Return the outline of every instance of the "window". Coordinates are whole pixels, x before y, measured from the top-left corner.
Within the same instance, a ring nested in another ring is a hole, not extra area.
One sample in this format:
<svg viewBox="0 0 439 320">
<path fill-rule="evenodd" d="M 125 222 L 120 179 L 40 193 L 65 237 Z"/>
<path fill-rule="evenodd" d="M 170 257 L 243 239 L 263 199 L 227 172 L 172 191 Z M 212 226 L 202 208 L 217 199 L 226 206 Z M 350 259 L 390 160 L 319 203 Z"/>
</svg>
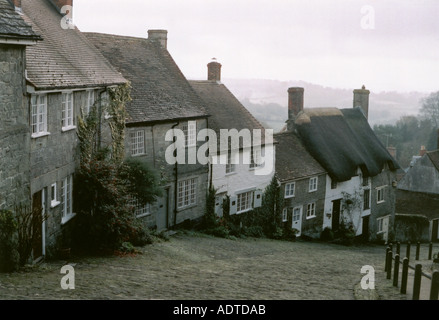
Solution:
<svg viewBox="0 0 439 320">
<path fill-rule="evenodd" d="M 61 203 L 58 201 L 57 188 L 57 183 L 55 183 L 51 185 L 51 206 L 52 208 L 55 207 Z"/>
<path fill-rule="evenodd" d="M 384 231 L 384 218 L 381 218 L 377 219 L 377 233 L 383 233 Z"/>
<path fill-rule="evenodd" d="M 287 222 L 288 218 L 288 212 L 287 208 L 284 208 L 282 214 L 282 220 L 283 222 Z"/>
<path fill-rule="evenodd" d="M 74 175 L 70 175 L 62 181 L 61 192 L 62 215 L 62 223 L 66 223 L 69 220 L 74 216 L 73 211 L 72 198 L 73 176 Z"/>
<path fill-rule="evenodd" d="M 367 177 L 363 176 L 362 181 L 362 185 L 364 186 L 368 186 L 369 184 L 369 177 Z"/>
<path fill-rule="evenodd" d="M 232 153 L 233 152 L 229 151 L 227 156 L 226 173 L 226 174 L 230 174 L 235 172 L 236 171 L 236 167 L 235 164 L 232 163 Z"/>
<path fill-rule="evenodd" d="M 151 214 L 151 211 L 150 204 L 142 205 L 139 203 L 138 199 L 131 199 L 129 203 L 132 207 L 133 205 L 135 216 L 138 218 L 140 218 Z"/>
<path fill-rule="evenodd" d="M 197 180 L 195 178 L 193 179 L 186 180 L 178 182 L 178 208 L 183 208 L 197 204 L 196 203 L 196 184 Z"/>
<path fill-rule="evenodd" d="M 101 94 L 101 99 L 100 104 L 104 113 L 104 118 L 107 120 L 111 118 L 111 114 L 109 112 L 110 104 L 110 100 L 109 95 L 107 91 L 106 91 Z"/>
<path fill-rule="evenodd" d="M 385 187 L 379 187 L 381 188 L 377 188 L 377 203 L 383 203 L 385 201 L 384 198 L 384 193 Z"/>
<path fill-rule="evenodd" d="M 196 146 L 196 121 L 189 121 L 188 124 L 183 126 L 183 132 L 185 136 L 185 146 L 187 147 L 191 147 Z"/>
<path fill-rule="evenodd" d="M 371 209 L 370 208 L 370 190 L 368 189 L 366 190 L 364 190 L 363 201 L 363 210 Z"/>
<path fill-rule="evenodd" d="M 293 182 L 294 183 L 289 183 L 285 185 L 285 198 L 290 198 L 295 196 L 295 183 Z"/>
<path fill-rule="evenodd" d="M 254 148 L 252 151 L 251 149 L 250 159 L 251 159 L 249 168 L 252 169 L 257 168 L 262 166 L 261 153 L 260 151 L 256 150 L 255 152 Z M 254 153 L 256 152 L 256 158 L 254 154 Z"/>
<path fill-rule="evenodd" d="M 242 193 L 237 195 L 237 212 L 240 213 L 250 210 L 253 208 L 253 199 L 254 191 L 249 191 L 251 192 Z"/>
<path fill-rule="evenodd" d="M 95 91 L 93 90 L 88 90 L 87 93 L 87 100 L 85 112 L 88 115 L 90 112 L 95 102 Z"/>
<path fill-rule="evenodd" d="M 307 211 L 306 215 L 307 219 L 311 218 L 316 217 L 316 205 L 315 203 L 311 203 L 307 205 Z"/>
<path fill-rule="evenodd" d="M 131 149 L 131 154 L 132 156 L 141 155 L 145 154 L 145 134 L 144 130 L 137 130 L 139 131 L 132 132 L 130 133 Z"/>
<path fill-rule="evenodd" d="M 63 93 L 62 96 L 62 126 L 63 130 L 68 130 L 73 128 L 74 127 L 73 118 L 74 120 L 73 109 L 73 94 L 71 93 Z"/>
<path fill-rule="evenodd" d="M 42 135 L 46 135 L 48 130 L 47 125 L 47 95 L 33 95 L 31 98 L 31 108 L 32 118 L 31 116 L 32 136 L 37 137 Z"/>
<path fill-rule="evenodd" d="M 331 189 L 337 189 L 337 181 L 331 179 Z"/>
<path fill-rule="evenodd" d="M 312 192 L 317 191 L 318 177 L 314 177 L 310 179 L 309 184 L 309 192 Z"/>
</svg>

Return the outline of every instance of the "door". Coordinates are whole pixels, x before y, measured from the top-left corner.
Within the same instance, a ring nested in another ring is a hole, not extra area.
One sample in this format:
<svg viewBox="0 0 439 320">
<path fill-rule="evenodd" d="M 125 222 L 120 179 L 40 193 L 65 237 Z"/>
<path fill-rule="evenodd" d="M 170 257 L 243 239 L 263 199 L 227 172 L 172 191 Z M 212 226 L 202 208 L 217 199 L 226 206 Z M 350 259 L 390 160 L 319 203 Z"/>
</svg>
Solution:
<svg viewBox="0 0 439 320">
<path fill-rule="evenodd" d="M 36 260 L 43 256 L 43 218 L 42 220 L 43 214 L 43 191 L 39 191 L 33 195 L 32 206 L 32 239 L 33 259 Z"/>
<path fill-rule="evenodd" d="M 439 229 L 438 227 L 439 223 L 439 219 L 434 219 L 436 220 L 432 220 L 432 230 L 431 241 L 437 242 L 439 238 L 439 233 L 438 235 Z"/>
<path fill-rule="evenodd" d="M 293 209 L 292 220 L 292 228 L 297 230 L 296 236 L 298 237 L 301 236 L 302 226 L 302 207 L 296 207 Z"/>
<path fill-rule="evenodd" d="M 369 239 L 369 226 L 370 216 L 366 216 L 362 218 L 362 237 L 364 241 L 368 241 Z"/>
<path fill-rule="evenodd" d="M 332 216 L 332 228 L 333 232 L 335 232 L 339 230 L 340 222 L 341 201 L 341 199 L 338 199 L 333 201 Z"/>
<path fill-rule="evenodd" d="M 157 225 L 158 231 L 164 230 L 168 228 L 169 212 L 169 189 L 168 187 L 165 191 L 158 213 L 157 220 Z"/>
</svg>

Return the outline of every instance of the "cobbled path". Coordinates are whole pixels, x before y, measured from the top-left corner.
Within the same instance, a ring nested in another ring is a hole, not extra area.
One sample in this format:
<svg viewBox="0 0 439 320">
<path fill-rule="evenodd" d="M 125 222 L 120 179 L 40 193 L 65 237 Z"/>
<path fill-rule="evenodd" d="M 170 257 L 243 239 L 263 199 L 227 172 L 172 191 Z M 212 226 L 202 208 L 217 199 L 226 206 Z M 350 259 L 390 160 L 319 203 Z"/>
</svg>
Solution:
<svg viewBox="0 0 439 320">
<path fill-rule="evenodd" d="M 59 261 L 47 262 L 16 273 L 8 274 L 0 274 L 0 300 L 42 299 L 55 300 L 189 300 L 311 300 L 404 299 L 385 277 L 383 270 L 384 266 L 385 248 L 381 246 L 345 246 L 313 242 L 288 242 L 263 239 L 243 239 L 233 240 L 216 238 L 197 234 L 176 234 L 168 241 L 140 248 L 142 254 L 132 257 L 101 257 L 73 258 L 69 261 Z M 376 290 L 362 290 L 359 284 L 363 276 L 360 271 L 363 265 L 370 265 L 376 269 Z M 60 283 L 64 275 L 60 273 L 61 267 L 69 262 L 75 270 L 75 290 L 62 290 Z"/>
</svg>

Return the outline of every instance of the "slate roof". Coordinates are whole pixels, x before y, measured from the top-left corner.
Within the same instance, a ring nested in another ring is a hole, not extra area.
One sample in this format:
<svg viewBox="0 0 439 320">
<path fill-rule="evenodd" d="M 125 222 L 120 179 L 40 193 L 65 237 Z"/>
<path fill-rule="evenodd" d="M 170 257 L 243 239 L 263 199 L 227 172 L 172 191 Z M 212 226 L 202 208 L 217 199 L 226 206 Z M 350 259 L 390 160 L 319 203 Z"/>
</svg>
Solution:
<svg viewBox="0 0 439 320">
<path fill-rule="evenodd" d="M 131 82 L 132 90 L 131 95 L 133 99 L 131 103 L 126 106 L 129 114 L 128 124 L 169 121 L 207 117 L 203 102 L 194 91 L 169 53 L 166 48 L 161 47 L 159 42 L 141 38 L 94 33 L 84 33 L 88 38 L 116 68 Z"/>
<path fill-rule="evenodd" d="M 12 4 L 7 0 L 0 0 L 0 38 L 3 38 L 17 40 L 41 40 L 41 36 L 34 32 L 31 26 L 24 21 L 20 14 L 16 12 Z"/>
<path fill-rule="evenodd" d="M 262 129 L 262 144 L 264 141 L 265 133 L 265 129 L 261 124 L 240 102 L 229 90 L 224 84 L 216 81 L 189 81 L 192 86 L 205 103 L 206 109 L 210 115 L 209 122 L 209 127 L 217 132 L 218 138 L 221 129 L 236 129 L 240 131 L 243 129 L 248 129 L 252 132 L 253 129 Z"/>
<path fill-rule="evenodd" d="M 62 16 L 49 0 L 22 0 L 22 7 L 25 21 L 29 23 L 37 33 L 42 35 L 44 40 L 33 46 L 29 47 L 26 53 L 27 61 L 27 73 L 29 81 L 38 89 L 45 90 L 90 87 L 100 87 L 125 83 L 126 81 L 111 65 L 77 28 L 73 29 L 62 29 L 61 24 Z"/>
<path fill-rule="evenodd" d="M 276 177 L 282 182 L 296 180 L 307 177 L 314 176 L 326 173 L 325 169 L 312 157 L 295 133 L 290 132 L 276 134 L 274 136 L 277 142 L 276 151 Z"/>
<path fill-rule="evenodd" d="M 380 141 L 375 135 L 368 122 L 359 108 L 347 109 L 325 108 L 316 108 L 314 109 L 306 109 L 298 115 L 296 122 L 296 126 L 299 136 L 309 152 L 325 169 L 332 178 L 339 182 L 347 181 L 356 174 L 357 167 L 360 167 L 364 176 L 373 177 L 380 173 L 387 164 L 391 170 L 398 170 L 399 166 Z"/>
<path fill-rule="evenodd" d="M 428 152 L 427 153 L 427 154 L 430 159 L 430 160 L 438 171 L 439 171 L 439 150 L 434 151 Z"/>
</svg>

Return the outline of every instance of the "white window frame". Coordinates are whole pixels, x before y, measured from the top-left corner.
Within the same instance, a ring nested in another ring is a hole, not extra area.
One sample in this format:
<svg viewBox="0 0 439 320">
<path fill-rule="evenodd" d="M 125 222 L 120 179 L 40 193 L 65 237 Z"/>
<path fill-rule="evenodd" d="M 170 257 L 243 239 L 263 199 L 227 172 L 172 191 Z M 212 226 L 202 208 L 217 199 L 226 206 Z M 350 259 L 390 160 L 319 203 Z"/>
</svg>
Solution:
<svg viewBox="0 0 439 320">
<path fill-rule="evenodd" d="M 237 194 L 237 214 L 243 213 L 249 211 L 253 210 L 254 192 L 255 194 L 254 189 L 253 191 L 250 191 Z"/>
<path fill-rule="evenodd" d="M 62 95 L 62 130 L 63 132 L 71 130 L 77 128 L 74 124 L 74 97 L 73 92 L 63 92 Z"/>
<path fill-rule="evenodd" d="M 136 130 L 138 131 L 134 131 L 130 132 L 131 155 L 134 156 L 144 155 L 145 153 L 145 131 L 143 130 Z"/>
<path fill-rule="evenodd" d="M 377 204 L 380 204 L 385 202 L 384 194 L 385 186 L 380 187 L 376 188 L 377 194 Z"/>
<path fill-rule="evenodd" d="M 232 151 L 229 150 L 227 154 L 227 162 L 225 167 L 225 171 L 226 175 L 232 174 L 236 173 L 236 165 L 232 163 Z"/>
<path fill-rule="evenodd" d="M 282 220 L 283 222 L 287 222 L 288 220 L 288 209 L 286 208 L 284 208 L 282 212 Z"/>
<path fill-rule="evenodd" d="M 151 215 L 151 206 L 152 205 L 148 204 L 141 206 L 138 200 L 139 199 L 134 198 L 130 200 L 129 204 L 133 206 L 134 208 L 134 213 L 136 218 L 140 218 Z"/>
<path fill-rule="evenodd" d="M 296 182 L 292 182 L 291 183 L 287 183 L 285 186 L 285 193 L 284 195 L 285 199 L 295 197 Z M 292 194 L 291 192 L 292 189 Z"/>
<path fill-rule="evenodd" d="M 195 206 L 197 203 L 197 178 L 190 178 L 192 179 L 183 180 L 178 182 L 177 199 L 177 208 L 180 209 L 189 208 L 187 207 Z"/>
<path fill-rule="evenodd" d="M 57 206 L 62 202 L 58 201 L 58 193 L 57 184 L 56 182 L 51 185 L 51 208 L 53 208 Z"/>
<path fill-rule="evenodd" d="M 384 217 L 382 218 L 377 218 L 377 234 L 384 233 L 384 228 L 383 230 L 384 222 Z"/>
<path fill-rule="evenodd" d="M 49 135 L 48 128 L 47 100 L 47 94 L 39 94 L 37 95 L 31 95 L 31 122 L 32 138 L 36 138 Z"/>
<path fill-rule="evenodd" d="M 91 109 L 95 103 L 95 90 L 87 90 L 87 101 L 86 105 L 85 114 L 88 115 L 90 113 Z"/>
<path fill-rule="evenodd" d="M 62 217 L 62 224 L 66 223 L 76 215 L 73 212 L 73 175 L 69 175 L 62 181 L 61 192 Z"/>
<path fill-rule="evenodd" d="M 255 152 L 255 151 L 252 147 L 252 149 L 250 152 L 250 162 L 249 169 L 252 170 L 262 167 L 263 165 L 261 156 L 262 156 L 260 152 L 256 152 L 256 159 L 254 154 Z"/>
<path fill-rule="evenodd" d="M 196 121 L 189 121 L 187 124 L 183 125 L 183 130 L 185 137 L 185 147 L 195 147 L 197 142 L 197 126 Z"/>
<path fill-rule="evenodd" d="M 307 206 L 306 218 L 309 219 L 315 218 L 316 216 L 316 204 L 314 201 L 313 203 L 309 203 Z"/>
<path fill-rule="evenodd" d="M 309 192 L 314 192 L 318 190 L 318 177 L 312 177 L 311 179 L 310 177 L 309 184 Z"/>
</svg>

